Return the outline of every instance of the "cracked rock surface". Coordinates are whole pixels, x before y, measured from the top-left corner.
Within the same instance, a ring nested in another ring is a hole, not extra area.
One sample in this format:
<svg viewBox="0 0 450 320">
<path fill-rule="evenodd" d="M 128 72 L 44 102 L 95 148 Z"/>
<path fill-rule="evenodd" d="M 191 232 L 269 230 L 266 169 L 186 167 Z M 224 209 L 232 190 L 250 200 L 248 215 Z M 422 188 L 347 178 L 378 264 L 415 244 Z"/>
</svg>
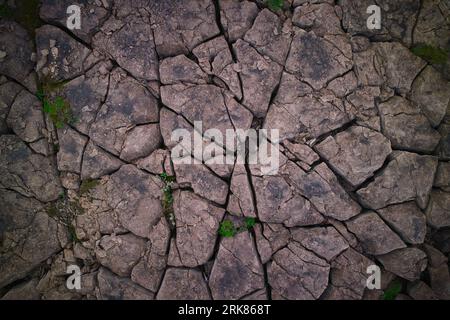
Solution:
<svg viewBox="0 0 450 320">
<path fill-rule="evenodd" d="M 196 300 L 337 299 L 354 300 L 383 298 L 392 281 L 400 281 L 403 290 L 395 299 L 450 299 L 450 64 L 437 64 L 413 53 L 414 46 L 425 44 L 448 51 L 450 8 L 447 1 L 391 0 L 377 1 L 383 16 L 382 29 L 368 31 L 366 23 L 369 0 L 309 1 L 284 1 L 283 10 L 270 10 L 264 0 L 191 0 L 163 1 L 81 0 L 82 29 L 69 30 L 66 25 L 68 1 L 41 0 L 38 10 L 39 23 L 34 28 L 8 17 L 0 17 L 0 299 L 83 299 Z M 244 147 L 248 161 L 250 148 L 237 139 L 221 141 L 217 137 L 250 129 L 280 130 L 269 142 L 279 148 L 279 169 L 266 175 L 261 163 L 239 163 L 233 143 Z M 192 135 L 191 144 L 199 134 L 204 154 L 192 153 L 192 145 L 180 146 L 171 135 L 176 128 Z M 76 291 L 66 288 L 67 267 L 75 265 L 80 268 L 82 288 Z M 381 268 L 381 288 L 372 291 L 367 287 L 368 267 L 375 265 Z M 240 229 L 228 237 L 222 228 L 228 220 Z M 232 158 L 229 164 L 218 163 L 222 156 Z M 64 101 L 64 108 L 54 101 Z"/>
</svg>

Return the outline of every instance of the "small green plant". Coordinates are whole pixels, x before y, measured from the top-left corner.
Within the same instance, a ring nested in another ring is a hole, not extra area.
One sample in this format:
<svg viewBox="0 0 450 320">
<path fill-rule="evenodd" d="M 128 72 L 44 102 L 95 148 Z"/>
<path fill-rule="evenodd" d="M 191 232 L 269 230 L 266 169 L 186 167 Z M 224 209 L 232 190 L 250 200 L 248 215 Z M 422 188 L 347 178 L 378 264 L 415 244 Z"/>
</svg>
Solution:
<svg viewBox="0 0 450 320">
<path fill-rule="evenodd" d="M 160 177 L 163 182 L 164 182 L 164 186 L 162 190 L 163 192 L 163 201 L 162 199 L 163 205 L 163 211 L 172 228 L 175 228 L 175 216 L 173 210 L 173 194 L 172 185 L 175 181 L 175 177 L 174 176 L 170 176 L 165 172 L 161 174 L 160 173 Z"/>
<path fill-rule="evenodd" d="M 278 11 L 282 9 L 283 9 L 284 1 L 285 0 L 266 0 L 266 4 L 269 8 L 270 10 L 274 11 Z"/>
<path fill-rule="evenodd" d="M 434 47 L 430 45 L 424 44 L 419 44 L 415 46 L 410 50 L 415 54 L 415 55 L 420 57 L 432 64 L 441 65 L 443 65 L 447 63 L 449 56 L 449 52 L 441 48 Z"/>
<path fill-rule="evenodd" d="M 236 227 L 232 221 L 230 220 L 226 220 L 222 221 L 219 227 L 219 234 L 223 237 L 233 237 L 239 233 L 251 230 L 255 226 L 256 222 L 256 219 L 251 217 L 246 217 L 244 221 L 244 225 L 240 227 Z"/>
<path fill-rule="evenodd" d="M 94 188 L 99 185 L 99 180 L 89 179 L 85 180 L 83 180 L 80 186 L 79 191 L 80 196 L 85 194 L 87 193 Z"/>
<path fill-rule="evenodd" d="M 74 124 L 75 120 L 73 116 L 72 111 L 68 102 L 63 98 L 58 96 L 52 100 L 49 100 L 45 98 L 42 98 L 44 112 L 49 115 L 50 118 L 54 124 L 57 129 L 63 128 L 65 124 Z"/>
<path fill-rule="evenodd" d="M 383 300 L 395 300 L 395 299 L 402 289 L 402 283 L 398 280 L 393 280 L 395 281 L 391 282 L 387 289 L 385 291 L 383 296 Z"/>
</svg>

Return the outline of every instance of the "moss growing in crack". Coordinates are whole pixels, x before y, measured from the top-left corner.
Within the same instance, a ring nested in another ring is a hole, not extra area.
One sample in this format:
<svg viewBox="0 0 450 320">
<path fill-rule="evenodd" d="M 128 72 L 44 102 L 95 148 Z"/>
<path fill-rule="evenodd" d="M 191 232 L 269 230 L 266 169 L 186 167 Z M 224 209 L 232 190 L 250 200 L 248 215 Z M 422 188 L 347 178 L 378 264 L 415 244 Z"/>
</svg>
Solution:
<svg viewBox="0 0 450 320">
<path fill-rule="evenodd" d="M 50 98 L 41 90 L 37 92 L 37 96 L 41 101 L 43 105 L 43 110 L 50 118 L 54 124 L 56 128 L 63 128 L 67 124 L 75 124 L 76 120 L 73 115 L 70 105 L 67 100 L 60 96 L 56 96 L 55 98 Z"/>
<path fill-rule="evenodd" d="M 172 185 L 175 181 L 175 177 L 174 176 L 170 176 L 165 172 L 160 175 L 161 180 L 164 182 L 163 193 L 162 205 L 164 214 L 166 217 L 171 227 L 171 228 L 175 228 L 176 225 L 175 220 L 175 216 L 173 210 L 173 194 Z"/>
<path fill-rule="evenodd" d="M 226 220 L 222 221 L 219 227 L 219 235 L 223 237 L 233 237 L 242 232 L 249 231 L 253 229 L 256 223 L 256 219 L 251 217 L 246 217 L 244 221 L 244 225 L 237 228 L 231 220 Z"/>
<path fill-rule="evenodd" d="M 285 0 L 266 0 L 265 2 L 269 9 L 273 11 L 278 11 L 283 9 L 284 1 Z"/>
<path fill-rule="evenodd" d="M 425 44 L 418 44 L 411 49 L 412 53 L 419 57 L 423 58 L 423 59 L 432 64 L 441 65 L 445 65 L 448 61 L 449 55 L 450 53 L 447 51 L 443 49 Z"/>
<path fill-rule="evenodd" d="M 87 193 L 94 188 L 100 184 L 99 180 L 91 179 L 86 179 L 88 180 L 83 180 L 80 186 L 79 191 L 80 196 L 81 196 Z"/>
<path fill-rule="evenodd" d="M 398 280 L 393 280 L 395 281 L 391 282 L 387 289 L 385 291 L 383 296 L 383 300 L 395 300 L 395 299 L 402 290 L 402 283 Z"/>
</svg>

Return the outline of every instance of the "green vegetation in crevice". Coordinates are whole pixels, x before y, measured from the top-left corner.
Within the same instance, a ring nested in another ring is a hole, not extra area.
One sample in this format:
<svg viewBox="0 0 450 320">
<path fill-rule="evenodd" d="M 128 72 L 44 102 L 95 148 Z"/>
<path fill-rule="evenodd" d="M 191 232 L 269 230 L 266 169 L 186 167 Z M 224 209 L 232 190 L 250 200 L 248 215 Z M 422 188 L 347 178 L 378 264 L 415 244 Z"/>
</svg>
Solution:
<svg viewBox="0 0 450 320">
<path fill-rule="evenodd" d="M 174 176 L 170 176 L 165 172 L 160 175 L 160 177 L 164 184 L 164 186 L 162 190 L 163 192 L 163 197 L 162 202 L 163 212 L 167 219 L 171 227 L 171 228 L 175 228 L 176 225 L 174 212 L 173 209 L 173 193 L 172 186 L 175 181 L 175 177 Z"/>
<path fill-rule="evenodd" d="M 384 291 L 383 300 L 395 300 L 395 299 L 402 290 L 402 284 L 399 280 L 395 280 L 389 284 L 388 288 Z"/>
<path fill-rule="evenodd" d="M 25 28 L 32 38 L 34 38 L 35 30 L 41 26 L 42 22 L 39 17 L 40 0 L 15 0 L 15 4 L 13 8 L 6 3 L 0 5 L 0 17 L 13 20 L 20 24 L 21 26 Z"/>
<path fill-rule="evenodd" d="M 230 220 L 225 220 L 221 222 L 219 229 L 219 235 L 223 237 L 233 237 L 242 232 L 248 231 L 252 230 L 256 223 L 256 219 L 251 217 L 246 217 L 244 221 L 244 225 L 239 227 L 235 226 L 233 222 Z"/>
<path fill-rule="evenodd" d="M 84 195 L 94 188 L 100 184 L 99 180 L 91 179 L 86 179 L 81 182 L 79 190 L 79 194 L 80 196 Z"/>
<path fill-rule="evenodd" d="M 64 125 L 68 124 L 70 125 L 76 123 L 76 120 L 73 114 L 72 110 L 68 101 L 61 96 L 54 94 L 58 89 L 64 85 L 64 83 L 57 83 L 45 82 L 38 91 L 36 95 L 43 105 L 43 109 L 44 113 L 48 115 L 57 129 L 64 128 Z"/>
<path fill-rule="evenodd" d="M 425 44 L 418 44 L 411 48 L 411 52 L 417 56 L 423 59 L 432 64 L 439 65 L 444 65 L 448 62 L 450 54 L 447 50 L 429 45 Z"/>
<path fill-rule="evenodd" d="M 283 9 L 284 1 L 285 0 L 266 0 L 265 3 L 268 7 L 270 10 L 274 11 L 278 11 Z"/>
</svg>

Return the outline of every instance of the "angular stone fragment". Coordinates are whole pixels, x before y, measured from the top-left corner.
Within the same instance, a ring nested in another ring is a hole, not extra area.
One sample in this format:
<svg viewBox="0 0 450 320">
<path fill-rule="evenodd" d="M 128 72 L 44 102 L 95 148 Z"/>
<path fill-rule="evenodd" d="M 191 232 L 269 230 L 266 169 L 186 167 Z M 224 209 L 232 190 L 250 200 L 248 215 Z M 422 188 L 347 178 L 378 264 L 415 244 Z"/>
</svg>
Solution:
<svg viewBox="0 0 450 320">
<path fill-rule="evenodd" d="M 22 87 L 16 83 L 12 81 L 8 81 L 4 76 L 0 76 L 0 134 L 8 133 L 9 129 L 6 122 L 10 108 L 15 99 L 17 95 L 22 89 Z"/>
<path fill-rule="evenodd" d="M 415 300 L 437 300 L 438 298 L 431 288 L 425 283 L 422 281 L 416 281 L 408 286 L 407 289 L 408 295 Z"/>
<path fill-rule="evenodd" d="M 259 289 L 264 288 L 264 273 L 263 268 L 259 260 L 257 251 L 252 240 L 250 233 L 246 232 L 237 235 L 231 238 L 223 238 L 220 244 L 218 253 L 211 271 L 209 282 L 213 299 L 228 299 L 237 300 Z"/>
<path fill-rule="evenodd" d="M 207 300 L 211 299 L 205 281 L 201 272 L 193 269 L 181 269 L 169 268 L 166 272 L 160 289 L 155 299 L 162 300 Z"/>
<path fill-rule="evenodd" d="M 414 107 L 406 99 L 396 96 L 378 106 L 380 113 L 383 132 L 391 141 L 393 148 L 408 150 L 419 152 L 431 153 L 436 147 L 440 140 L 440 134 L 431 127 L 430 123 L 426 117 L 420 113 L 419 109 Z"/>
<path fill-rule="evenodd" d="M 244 39 L 247 42 L 257 49 L 259 53 L 270 58 L 281 65 L 285 64 L 291 41 L 291 28 L 289 25 L 290 21 L 286 21 L 284 25 L 277 15 L 268 9 L 264 9 L 257 16 L 251 29 L 246 32 Z"/>
<path fill-rule="evenodd" d="M 153 81 L 158 80 L 158 57 L 155 48 L 155 44 L 152 30 L 148 18 L 139 17 L 134 15 L 130 15 L 122 20 L 118 20 L 115 16 L 111 16 L 103 25 L 100 32 L 96 34 L 93 40 L 93 46 L 106 55 L 110 56 L 124 69 L 131 73 L 134 77 L 149 81 Z"/>
<path fill-rule="evenodd" d="M 449 269 L 447 264 L 443 264 L 438 267 L 428 268 L 428 272 L 430 276 L 430 283 L 431 287 L 437 296 L 441 299 L 446 300 L 450 300 L 450 274 Z"/>
<path fill-rule="evenodd" d="M 308 4 L 296 7 L 292 19 L 293 24 L 303 29 L 313 30 L 316 35 L 321 36 L 328 34 L 334 35 L 339 34 L 343 34 L 343 32 L 340 19 L 337 14 L 339 8 L 335 8 L 332 4 L 322 3 L 317 4 Z"/>
<path fill-rule="evenodd" d="M 161 63 L 159 71 L 161 79 L 161 83 L 165 85 L 175 84 L 181 82 L 199 84 L 206 84 L 208 79 L 206 74 L 202 71 L 198 65 L 184 55 L 180 55 L 178 56 L 172 57 L 164 59 Z"/>
<path fill-rule="evenodd" d="M 420 244 L 424 242 L 425 236 L 427 231 L 426 228 L 426 219 L 424 215 L 414 202 L 409 202 L 405 203 L 393 205 L 377 210 L 380 215 L 402 238 L 405 242 L 412 244 Z"/>
<path fill-rule="evenodd" d="M 22 90 L 15 98 L 10 108 L 8 116 L 6 120 L 7 124 L 14 132 L 18 136 L 25 142 L 30 143 L 35 142 L 38 140 L 47 138 L 45 137 L 46 128 L 42 106 L 42 104 L 37 97 L 25 90 Z"/>
<path fill-rule="evenodd" d="M 296 28 L 290 51 L 286 63 L 286 70 L 290 73 L 295 74 L 298 78 L 307 83 L 317 90 L 323 88 L 327 83 L 335 78 L 344 74 L 352 68 L 351 53 L 350 45 L 346 38 L 340 37 L 333 40 L 318 37 L 314 32 L 307 32 L 301 29 Z"/>
<path fill-rule="evenodd" d="M 242 298 L 242 300 L 253 300 L 257 301 L 268 300 L 268 296 L 266 288 L 261 290 L 255 291 L 255 292 L 249 295 Z"/>
<path fill-rule="evenodd" d="M 205 72 L 209 75 L 213 75 L 217 77 L 226 84 L 224 85 L 220 83 L 221 82 L 213 78 L 213 81 L 218 85 L 229 89 L 239 101 L 242 97 L 242 93 L 239 75 L 231 53 L 230 48 L 224 37 L 220 36 L 200 45 L 193 50 L 194 55 L 197 57 L 199 65 L 202 69 Z"/>
<path fill-rule="evenodd" d="M 381 131 L 381 123 L 377 106 L 375 101 L 381 96 L 381 92 L 379 87 L 370 86 L 363 86 L 365 87 L 358 88 L 352 93 L 349 95 L 347 97 L 345 105 L 347 112 L 353 115 L 356 119 L 358 125 L 364 126 L 372 129 L 377 131 Z"/>
<path fill-rule="evenodd" d="M 316 153 L 315 153 L 313 149 L 306 145 L 302 144 L 292 143 L 288 141 L 284 141 L 283 144 L 297 159 L 309 165 L 311 165 L 315 162 L 321 159 L 320 158 Z"/>
<path fill-rule="evenodd" d="M 333 169 L 342 176 L 354 186 L 358 186 L 374 174 L 383 164 L 386 158 L 392 151 L 388 140 L 382 134 L 364 127 L 353 126 L 343 132 L 339 133 L 335 137 L 330 136 L 320 143 L 316 148 L 320 155 L 325 158 Z"/>
<path fill-rule="evenodd" d="M 86 0 L 79 3 L 82 22 L 79 29 L 75 29 L 71 30 L 74 34 L 85 42 L 90 43 L 93 34 L 104 21 L 108 14 L 108 6 L 106 2 L 104 8 L 101 2 L 88 3 Z M 41 19 L 49 23 L 58 25 L 65 28 L 67 27 L 68 16 L 67 11 L 68 7 L 74 3 L 70 0 L 62 0 L 58 1 L 52 0 L 44 0 L 40 6 L 39 15 Z"/>
<path fill-rule="evenodd" d="M 420 208 L 424 209 L 428 202 L 429 193 L 432 187 L 433 181 L 437 166 L 437 159 L 430 156 L 423 156 L 407 152 L 393 152 L 392 159 L 384 170 L 366 187 L 361 189 L 357 192 L 363 204 L 370 208 L 379 209 L 389 205 L 408 201 L 415 200 Z"/>
<path fill-rule="evenodd" d="M 167 253 L 170 237 L 170 229 L 165 217 L 160 217 L 159 223 L 155 224 L 149 234 L 150 242 L 147 242 L 147 247 L 143 257 L 134 267 L 131 274 L 131 279 L 136 283 L 153 292 L 157 291 L 163 276 L 167 261 Z"/>
<path fill-rule="evenodd" d="M 16 286 L 10 290 L 4 295 L 2 296 L 1 300 L 39 300 L 40 298 L 40 294 L 36 288 L 36 287 L 38 283 L 37 279 L 33 279 L 23 283 L 22 283 Z"/>
<path fill-rule="evenodd" d="M 62 129 L 58 129 L 59 149 L 57 156 L 58 170 L 62 171 L 66 171 L 79 174 L 81 171 L 81 164 L 85 147 L 88 139 L 69 127 L 66 127 Z"/>
<path fill-rule="evenodd" d="M 347 228 L 357 237 L 366 253 L 376 255 L 385 254 L 400 248 L 405 248 L 406 246 L 397 234 L 392 231 L 375 212 L 368 212 L 360 215 L 351 220 L 346 222 Z"/>
<path fill-rule="evenodd" d="M 209 171 L 208 168 L 201 164 L 185 165 L 187 164 L 174 164 L 174 167 L 177 178 L 177 183 L 183 186 L 185 185 L 190 187 L 199 195 L 207 199 L 222 205 L 225 204 L 228 192 L 228 184 Z"/>
<path fill-rule="evenodd" d="M 208 39 L 212 38 L 220 33 L 215 18 L 215 8 L 212 0 L 188 0 L 184 1 L 152 1 L 146 8 L 150 14 L 150 20 L 154 34 L 156 49 L 160 57 L 174 56 L 180 54 L 186 54 L 199 44 Z"/>
<path fill-rule="evenodd" d="M 123 144 L 121 153 L 120 154 L 120 158 L 126 161 L 132 161 L 149 155 L 159 147 L 162 141 L 159 126 L 158 124 L 149 124 L 147 125 L 141 125 L 136 127 L 129 131 Z"/>
<path fill-rule="evenodd" d="M 158 101 L 145 88 L 136 81 L 129 77 L 121 69 L 116 69 L 111 75 L 109 91 L 105 104 L 101 108 L 95 120 L 90 129 L 89 134 L 94 143 L 115 155 L 120 155 L 128 133 L 131 128 L 136 125 L 151 123 L 159 121 L 158 106 Z"/>
<path fill-rule="evenodd" d="M 136 162 L 137 167 L 153 174 L 159 175 L 165 172 L 170 176 L 174 175 L 173 169 L 171 163 L 171 153 L 167 150 L 159 149 L 154 151 L 151 155 L 144 158 L 140 159 Z"/>
<path fill-rule="evenodd" d="M 343 237 L 332 227 L 318 227 L 316 228 L 296 228 L 291 231 L 293 240 L 298 242 L 305 248 L 313 252 L 319 256 L 330 262 L 332 260 L 341 253 L 350 247 Z"/>
<path fill-rule="evenodd" d="M 122 278 L 114 274 L 105 268 L 100 268 L 97 278 L 99 291 L 96 299 L 103 300 L 154 300 L 154 294 L 151 292 L 146 290 L 133 282 L 127 278 Z"/>
<path fill-rule="evenodd" d="M 356 89 L 358 84 L 357 83 L 357 79 L 354 72 L 352 71 L 347 73 L 344 76 L 337 78 L 333 80 L 329 83 L 327 88 L 331 90 L 337 97 L 342 98 L 346 96 Z"/>
<path fill-rule="evenodd" d="M 248 175 L 246 169 L 243 165 L 235 165 L 232 176 L 230 184 L 230 191 L 231 193 L 229 198 L 227 211 L 232 214 L 236 214 L 248 217 L 256 217 L 255 205 L 254 201 L 251 187 Z"/>
<path fill-rule="evenodd" d="M 279 224 L 258 224 L 254 226 L 255 234 L 255 238 L 258 250 L 261 260 L 263 264 L 267 263 L 271 258 L 273 253 L 277 252 L 278 250 L 287 245 L 291 237 L 290 230 Z"/>
<path fill-rule="evenodd" d="M 32 198 L 23 196 L 16 192 L 7 190 L 0 188 L 0 202 L 2 205 L 2 212 L 0 219 L 2 238 L 0 245 L 0 288 L 2 288 L 15 281 L 26 277 L 28 273 L 51 256 L 61 250 L 61 247 L 65 245 L 67 241 L 66 228 L 58 223 L 47 214 L 44 210 L 43 204 Z M 4 177 L 3 172 L 0 176 Z M 2 146 L 1 150 L 5 150 Z"/>
<path fill-rule="evenodd" d="M 35 66 L 35 62 L 32 61 L 32 56 L 34 51 L 33 46 L 33 41 L 27 32 L 23 27 L 9 19 L 3 19 L 0 23 L 0 50 L 2 53 L 0 60 L 0 74 L 3 74 L 13 79 L 22 84 L 34 93 L 37 89 L 35 77 L 33 70 Z"/>
<path fill-rule="evenodd" d="M 416 248 L 406 248 L 397 250 L 381 256 L 376 257 L 383 265 L 385 269 L 409 281 L 414 281 L 419 279 L 421 274 L 425 269 L 427 265 L 427 259 L 426 254 L 422 251 Z"/>
<path fill-rule="evenodd" d="M 130 234 L 126 234 L 122 235 L 104 236 L 99 242 L 95 250 L 97 260 L 104 266 L 108 268 L 118 275 L 121 276 L 126 277 L 130 276 L 132 269 L 143 254 L 145 247 L 145 240 Z"/>
<path fill-rule="evenodd" d="M 103 176 L 115 171 L 120 168 L 123 162 L 118 159 L 94 144 L 92 141 L 89 141 L 85 149 L 83 156 L 83 160 L 81 170 L 81 179 L 97 179 Z"/>
<path fill-rule="evenodd" d="M 36 30 L 37 64 L 36 69 L 41 79 L 49 79 L 56 82 L 72 79 L 82 74 L 100 60 L 100 55 L 96 57 L 90 49 L 77 41 L 59 28 L 49 25 L 44 25 Z"/>
<path fill-rule="evenodd" d="M 58 198 L 62 191 L 56 168 L 51 159 L 47 158 L 42 155 L 34 153 L 16 136 L 10 135 L 0 135 L 0 150 L 3 150 L 0 154 L 0 186 L 17 192 L 27 197 L 34 197 L 41 201 L 46 202 L 54 201 Z"/>
<path fill-rule="evenodd" d="M 349 248 L 341 254 L 331 263 L 330 282 L 330 286 L 324 294 L 324 299 L 329 300 L 356 300 L 362 298 L 367 285 L 367 269 L 370 265 L 374 265 L 374 262 L 369 259 L 352 248 Z"/>
<path fill-rule="evenodd" d="M 224 210 L 211 204 L 192 193 L 186 191 L 174 192 L 174 202 L 173 207 L 176 220 L 176 226 L 177 230 L 176 239 L 176 243 L 182 264 L 187 267 L 195 267 L 204 264 L 210 259 L 213 254 L 218 228 L 224 214 Z"/>
<path fill-rule="evenodd" d="M 445 192 L 437 190 L 433 190 L 430 196 L 430 200 L 426 209 L 427 222 L 432 226 L 437 229 L 450 226 L 450 193 Z"/>
<path fill-rule="evenodd" d="M 287 247 L 279 251 L 274 255 L 273 260 L 268 267 L 268 279 L 273 293 L 285 299 L 298 300 L 307 300 L 318 299 L 326 289 L 328 282 L 330 267 L 328 263 L 294 242 L 291 242 Z"/>
<path fill-rule="evenodd" d="M 379 58 L 382 61 L 384 77 L 387 85 L 393 89 L 397 89 L 401 93 L 406 93 L 411 90 L 411 86 L 416 77 L 425 66 L 426 62 L 412 53 L 405 47 L 399 43 L 395 42 L 383 42 L 375 44 L 376 51 Z"/>
<path fill-rule="evenodd" d="M 264 117 L 267 111 L 272 93 L 278 84 L 281 77 L 282 67 L 275 62 L 266 59 L 261 55 L 246 42 L 239 39 L 233 46 L 236 56 L 240 66 L 240 71 L 239 71 L 242 82 L 243 92 L 243 101 L 242 103 L 250 109 L 255 117 Z"/>
<path fill-rule="evenodd" d="M 267 114 L 264 124 L 264 129 L 279 129 L 280 141 L 294 138 L 301 133 L 306 133 L 315 138 L 341 127 L 345 124 L 351 121 L 351 117 L 334 104 L 327 101 L 323 98 L 317 98 L 310 94 L 311 88 L 298 80 L 290 74 L 284 73 L 281 82 L 279 90 L 277 95 Z"/>
<path fill-rule="evenodd" d="M 244 36 L 245 32 L 251 28 L 254 21 L 258 13 L 258 9 L 257 5 L 253 2 L 249 1 L 227 0 L 219 1 L 220 9 L 220 13 L 221 23 L 227 36 L 229 41 L 233 43 L 240 38 Z"/>
<path fill-rule="evenodd" d="M 112 66 L 109 62 L 100 62 L 84 74 L 70 81 L 62 86 L 58 91 L 58 95 L 61 95 L 69 103 L 73 118 L 77 119 L 72 125 L 80 132 L 87 135 L 91 125 L 96 119 L 97 113 L 106 97 L 108 89 L 110 75 L 109 73 Z"/>
<path fill-rule="evenodd" d="M 287 163 L 289 164 L 281 169 L 283 174 L 287 175 L 294 185 L 299 190 L 300 194 L 308 199 L 321 214 L 342 221 L 350 219 L 360 213 L 361 208 L 344 190 L 331 170 L 323 163 L 315 167 L 314 171 L 307 173 L 302 170 L 291 163 Z"/>
<path fill-rule="evenodd" d="M 450 104 L 450 83 L 443 78 L 442 75 L 431 66 L 427 66 L 421 73 L 413 83 L 411 94 L 411 100 L 416 103 L 429 120 L 434 127 L 438 126 L 443 119 Z"/>
</svg>

